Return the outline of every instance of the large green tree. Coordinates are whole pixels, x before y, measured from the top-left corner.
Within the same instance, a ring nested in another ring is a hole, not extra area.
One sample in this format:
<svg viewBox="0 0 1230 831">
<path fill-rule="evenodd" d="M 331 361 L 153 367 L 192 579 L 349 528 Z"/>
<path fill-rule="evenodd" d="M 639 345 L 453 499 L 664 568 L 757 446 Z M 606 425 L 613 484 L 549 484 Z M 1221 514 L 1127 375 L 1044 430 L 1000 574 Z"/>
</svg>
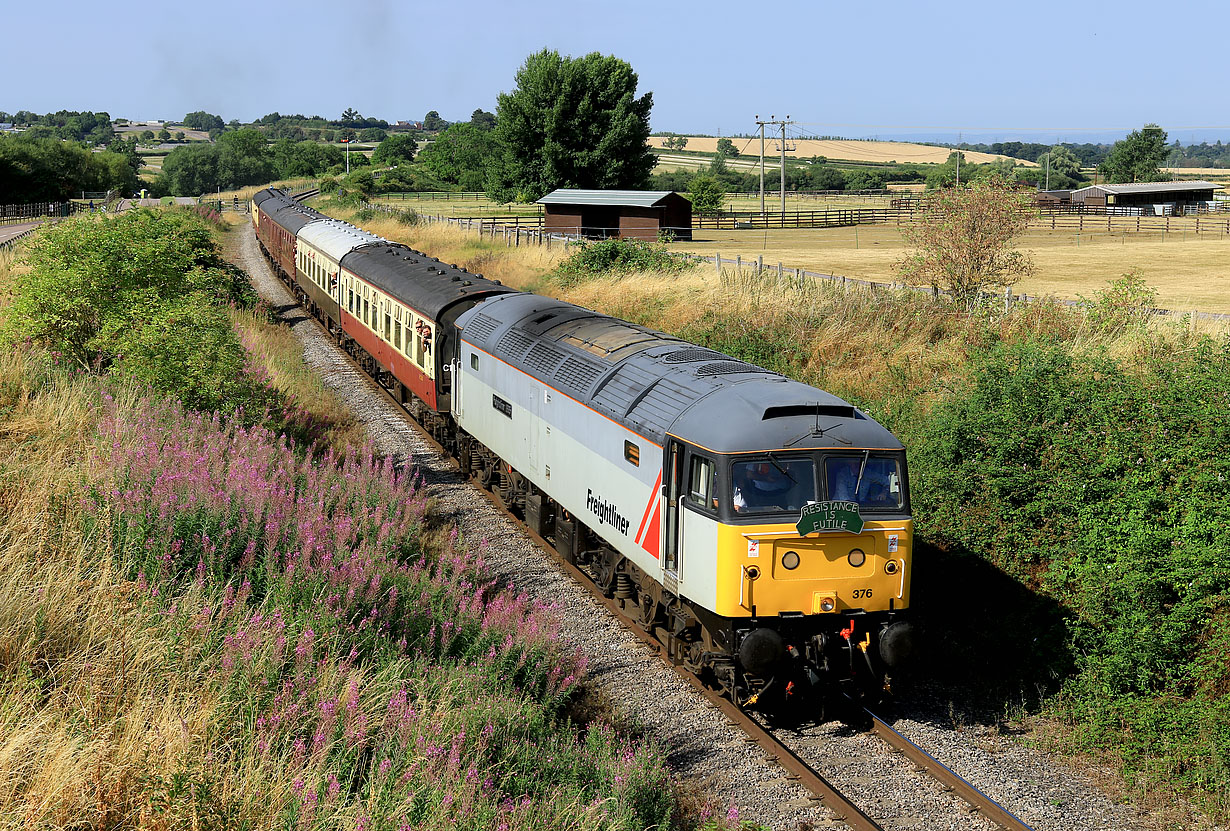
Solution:
<svg viewBox="0 0 1230 831">
<path fill-rule="evenodd" d="M 505 147 L 500 188 L 488 187 L 493 196 L 504 199 L 511 195 L 530 202 L 559 187 L 600 188 L 637 188 L 645 186 L 656 159 L 647 146 L 652 93 L 636 97 L 637 75 L 626 61 L 594 52 L 581 58 L 563 57 L 556 51 L 544 50 L 528 57 L 516 76 L 516 90 L 498 95 L 496 137 Z"/>
<path fill-rule="evenodd" d="M 222 130 L 226 124 L 220 116 L 208 113 L 204 111 L 195 111 L 185 115 L 182 123 L 189 129 L 205 131 Z"/>
<path fill-rule="evenodd" d="M 1128 183 L 1157 181 L 1161 179 L 1160 167 L 1167 155 L 1167 133 L 1157 124 L 1147 124 L 1140 130 L 1131 132 L 1125 139 L 1115 143 L 1106 159 L 1099 167 L 1107 183 Z"/>
</svg>

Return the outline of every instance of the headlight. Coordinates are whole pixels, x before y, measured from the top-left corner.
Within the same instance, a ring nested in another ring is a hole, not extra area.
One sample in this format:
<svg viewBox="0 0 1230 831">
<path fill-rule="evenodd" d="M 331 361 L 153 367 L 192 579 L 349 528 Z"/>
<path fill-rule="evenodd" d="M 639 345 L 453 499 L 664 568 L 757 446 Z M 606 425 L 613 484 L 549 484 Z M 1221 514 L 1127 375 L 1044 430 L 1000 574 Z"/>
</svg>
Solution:
<svg viewBox="0 0 1230 831">
<path fill-rule="evenodd" d="M 860 549 L 857 548 L 850 551 L 847 558 L 850 565 L 855 568 L 860 567 L 865 563 L 866 559 L 865 553 Z"/>
<path fill-rule="evenodd" d="M 782 558 L 782 566 L 788 570 L 796 569 L 800 563 L 800 558 L 798 553 L 794 551 L 787 551 Z"/>
<path fill-rule="evenodd" d="M 832 612 L 835 607 L 835 599 L 830 597 L 825 597 L 820 600 L 820 608 L 822 612 Z"/>
<path fill-rule="evenodd" d="M 898 562 L 895 560 L 890 560 L 886 562 L 884 567 L 887 574 L 895 574 L 898 570 Z"/>
</svg>

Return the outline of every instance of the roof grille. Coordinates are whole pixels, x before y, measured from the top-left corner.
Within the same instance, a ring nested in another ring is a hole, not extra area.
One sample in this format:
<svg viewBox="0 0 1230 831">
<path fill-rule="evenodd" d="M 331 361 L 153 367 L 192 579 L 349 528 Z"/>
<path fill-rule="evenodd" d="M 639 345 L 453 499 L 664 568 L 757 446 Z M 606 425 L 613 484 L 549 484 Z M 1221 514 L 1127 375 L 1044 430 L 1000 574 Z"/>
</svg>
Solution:
<svg viewBox="0 0 1230 831">
<path fill-rule="evenodd" d="M 529 348 L 533 342 L 530 337 L 517 330 L 509 330 L 500 340 L 497 345 L 497 351 L 503 352 L 510 357 L 521 358 Z"/>
<path fill-rule="evenodd" d="M 474 318 L 466 328 L 466 333 L 476 341 L 485 341 L 492 333 L 498 325 L 498 321 L 494 318 L 484 313 L 480 313 Z"/>
<path fill-rule="evenodd" d="M 603 370 L 599 367 L 585 363 L 573 357 L 569 357 L 565 360 L 556 374 L 556 378 L 560 383 L 569 387 L 578 392 L 586 392 Z"/>
<path fill-rule="evenodd" d="M 564 353 L 549 344 L 539 342 L 530 349 L 525 359 L 526 366 L 545 376 L 551 375 L 564 357 Z"/>
<path fill-rule="evenodd" d="M 719 353 L 708 349 L 693 347 L 685 348 L 663 355 L 662 360 L 666 363 L 672 364 L 676 363 L 693 362 L 705 360 L 711 360 L 724 357 Z"/>
<path fill-rule="evenodd" d="M 697 369 L 696 376 L 701 377 L 763 371 L 758 367 L 744 362 L 727 360 L 705 364 Z"/>
</svg>

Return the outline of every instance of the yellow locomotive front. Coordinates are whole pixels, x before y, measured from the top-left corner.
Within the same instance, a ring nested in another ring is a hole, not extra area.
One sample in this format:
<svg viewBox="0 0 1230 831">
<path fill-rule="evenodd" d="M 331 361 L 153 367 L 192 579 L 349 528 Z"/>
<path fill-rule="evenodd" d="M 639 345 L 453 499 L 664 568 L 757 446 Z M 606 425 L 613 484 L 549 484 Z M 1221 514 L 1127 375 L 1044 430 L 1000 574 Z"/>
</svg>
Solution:
<svg viewBox="0 0 1230 831">
<path fill-rule="evenodd" d="M 904 449 L 895 448 L 842 447 L 790 449 L 728 455 L 714 479 L 716 589 L 709 628 L 718 633 L 727 657 L 709 652 L 710 667 L 741 704 L 774 707 L 806 701 L 811 709 L 819 697 L 850 697 L 862 701 L 876 698 L 888 688 L 892 673 L 906 662 L 913 647 L 913 634 L 904 615 L 910 604 L 912 536 Z"/>
</svg>

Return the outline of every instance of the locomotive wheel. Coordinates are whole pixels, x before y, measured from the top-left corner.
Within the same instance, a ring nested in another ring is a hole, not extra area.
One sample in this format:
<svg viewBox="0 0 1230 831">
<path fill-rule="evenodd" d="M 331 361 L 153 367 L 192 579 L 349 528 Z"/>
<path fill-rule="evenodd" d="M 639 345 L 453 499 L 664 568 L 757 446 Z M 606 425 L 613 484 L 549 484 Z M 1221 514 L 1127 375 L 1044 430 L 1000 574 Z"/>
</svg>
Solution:
<svg viewBox="0 0 1230 831">
<path fill-rule="evenodd" d="M 484 459 L 478 472 L 478 479 L 481 486 L 488 491 L 492 490 L 497 476 L 498 476 L 497 463 L 491 460 Z"/>
</svg>

